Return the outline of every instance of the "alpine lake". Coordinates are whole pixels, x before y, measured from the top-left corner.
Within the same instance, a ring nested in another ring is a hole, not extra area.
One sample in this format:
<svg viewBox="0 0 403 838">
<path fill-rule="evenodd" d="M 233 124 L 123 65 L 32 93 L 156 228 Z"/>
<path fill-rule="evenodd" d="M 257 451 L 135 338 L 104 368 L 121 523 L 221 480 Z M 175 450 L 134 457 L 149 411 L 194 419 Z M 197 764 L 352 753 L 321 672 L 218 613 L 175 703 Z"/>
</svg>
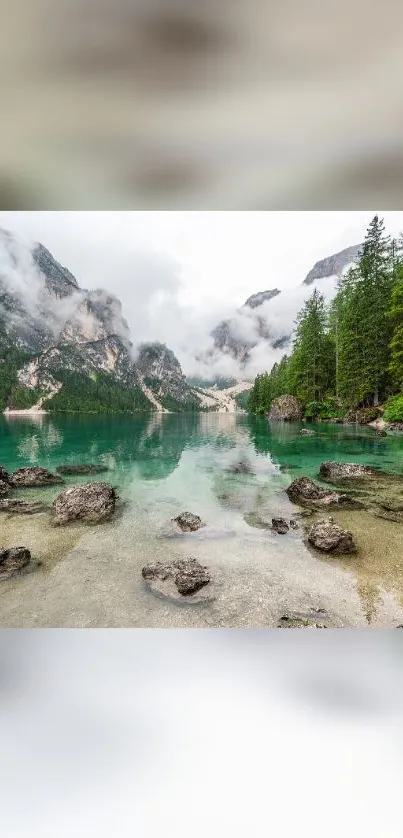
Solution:
<svg viewBox="0 0 403 838">
<path fill-rule="evenodd" d="M 284 614 L 325 614 L 330 627 L 396 627 L 403 624 L 403 520 L 366 509 L 321 510 L 308 517 L 289 500 L 285 490 L 296 477 L 309 476 L 317 482 L 322 461 L 359 462 L 398 476 L 394 508 L 403 512 L 403 435 L 376 436 L 373 429 L 352 425 L 305 424 L 317 434 L 301 436 L 302 424 L 270 423 L 266 419 L 241 413 L 154 414 L 150 415 L 111 416 L 95 415 L 27 415 L 0 417 L 0 465 L 9 472 L 24 466 L 41 466 L 53 472 L 62 465 L 91 463 L 106 466 L 109 471 L 95 476 L 65 477 L 65 486 L 13 489 L 9 496 L 45 502 L 47 509 L 31 516 L 0 511 L 0 547 L 26 546 L 40 565 L 35 570 L 0 580 L 0 626 L 20 627 L 276 627 Z M 66 487 L 95 480 L 106 481 L 116 487 L 119 500 L 113 519 L 99 524 L 72 523 L 54 527 L 49 509 L 56 496 Z M 152 592 L 141 575 L 144 564 L 192 557 L 208 568 L 211 578 L 203 598 L 185 596 L 176 600 Z M 306 525 L 331 514 L 338 525 L 352 532 L 358 552 L 339 556 L 315 551 L 306 542 Z M 183 510 L 198 514 L 207 526 L 179 537 L 169 537 L 165 526 Z M 298 521 L 298 527 L 280 535 L 270 528 L 273 516 Z M 236 469 L 239 462 L 248 464 L 248 469 Z"/>
</svg>

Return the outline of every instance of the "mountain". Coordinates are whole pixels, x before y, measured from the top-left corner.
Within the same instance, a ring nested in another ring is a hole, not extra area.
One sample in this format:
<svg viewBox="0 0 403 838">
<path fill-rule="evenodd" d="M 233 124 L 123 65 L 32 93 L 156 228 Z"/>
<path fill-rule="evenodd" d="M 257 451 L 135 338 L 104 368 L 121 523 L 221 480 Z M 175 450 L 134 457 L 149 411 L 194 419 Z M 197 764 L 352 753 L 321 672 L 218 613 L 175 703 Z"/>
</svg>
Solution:
<svg viewBox="0 0 403 838">
<path fill-rule="evenodd" d="M 303 282 L 303 285 L 312 285 L 315 281 L 331 277 L 340 278 L 344 272 L 357 261 L 358 255 L 362 248 L 362 244 L 358 245 L 353 245 L 338 252 L 317 262 L 309 272 Z"/>
<path fill-rule="evenodd" d="M 248 373 L 248 366 L 256 353 L 260 359 L 277 350 L 287 352 L 290 347 L 295 318 L 299 309 L 307 295 L 306 287 L 318 283 L 318 287 L 328 298 L 332 296 L 336 286 L 336 282 L 357 259 L 362 245 L 354 245 L 316 262 L 301 284 L 294 289 L 282 291 L 276 288 L 252 294 L 241 307 L 237 309 L 231 317 L 220 322 L 211 332 L 212 346 L 198 361 L 202 360 L 205 364 L 210 362 L 215 369 L 228 368 L 219 360 L 232 359 L 239 365 L 239 377 L 244 378 Z"/>
<path fill-rule="evenodd" d="M 241 308 L 237 310 L 232 318 L 220 322 L 210 334 L 213 339 L 214 347 L 212 354 L 216 351 L 229 355 L 243 365 L 247 363 L 250 351 L 260 340 L 270 341 L 271 333 L 266 317 L 258 311 L 261 307 L 281 293 L 277 288 L 252 294 L 246 301 Z"/>
<path fill-rule="evenodd" d="M 113 295 L 102 289 L 88 291 L 80 287 L 72 273 L 58 262 L 42 244 L 28 245 L 6 230 L 0 230 L 0 409 L 16 409 L 36 407 L 51 410 L 173 410 L 194 409 L 200 407 L 200 397 L 189 385 L 173 352 L 161 343 L 143 344 L 134 352 L 127 323 L 124 318 L 120 301 Z"/>
</svg>

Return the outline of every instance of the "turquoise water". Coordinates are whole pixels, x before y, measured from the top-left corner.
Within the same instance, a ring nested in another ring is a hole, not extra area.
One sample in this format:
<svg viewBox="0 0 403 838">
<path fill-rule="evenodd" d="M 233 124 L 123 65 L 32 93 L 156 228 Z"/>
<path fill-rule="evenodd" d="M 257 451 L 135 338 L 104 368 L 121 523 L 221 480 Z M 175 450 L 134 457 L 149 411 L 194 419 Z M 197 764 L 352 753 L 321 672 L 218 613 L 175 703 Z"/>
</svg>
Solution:
<svg viewBox="0 0 403 838">
<path fill-rule="evenodd" d="M 403 473 L 403 436 L 393 435 L 377 438 L 373 431 L 363 427 L 331 425 L 305 425 L 318 431 L 318 437 L 304 437 L 298 432 L 303 425 L 269 424 L 266 419 L 244 415 L 202 414 L 171 414 L 151 417 L 94 416 L 18 417 L 0 418 L 0 464 L 10 471 L 25 465 L 41 465 L 53 471 L 58 465 L 77 462 L 92 462 L 108 465 L 115 481 L 124 488 L 134 476 L 136 480 L 163 480 L 184 467 L 184 458 L 190 454 L 200 467 L 223 465 L 231 453 L 245 453 L 257 467 L 268 469 L 273 475 L 281 469 L 293 477 L 305 474 L 315 477 L 322 460 L 357 461 L 399 473 Z"/>
<path fill-rule="evenodd" d="M 401 525 L 354 517 L 346 521 L 362 545 L 356 559 L 349 558 L 348 563 L 333 558 L 313 556 L 304 543 L 302 528 L 282 538 L 259 526 L 259 521 L 270 522 L 272 516 L 283 515 L 289 518 L 297 512 L 284 491 L 294 477 L 308 475 L 316 478 L 322 460 L 356 461 L 403 474 L 403 436 L 378 437 L 366 428 L 325 425 L 312 426 L 319 434 L 314 437 L 300 436 L 300 425 L 269 424 L 266 419 L 240 414 L 210 414 L 206 413 L 141 416 L 24 416 L 0 418 L 0 463 L 8 472 L 26 465 L 41 465 L 53 471 L 61 464 L 96 463 L 107 465 L 110 471 L 95 477 L 67 478 L 68 485 L 95 479 L 107 480 L 116 486 L 124 503 L 114 520 L 97 527 L 75 524 L 62 528 L 52 527 L 48 513 L 31 516 L 1 515 L 0 522 L 1 546 L 26 545 L 43 564 L 43 571 L 1 583 L 0 625 L 16 626 L 274 626 L 282 611 L 323 606 L 331 612 L 337 625 L 365 625 L 371 611 L 371 619 L 381 626 L 403 621 L 403 561 L 396 546 L 401 543 Z M 142 585 L 141 568 L 146 562 L 192 555 L 212 570 L 214 599 L 209 605 L 173 605 L 150 594 Z M 163 537 L 164 528 L 173 516 L 185 510 L 199 514 L 209 526 L 195 534 L 178 539 Z M 18 490 L 18 497 L 34 496 L 50 503 L 62 488 L 55 487 Z M 377 565 L 371 553 L 372 542 L 384 546 L 389 538 L 388 559 Z M 233 474 L 230 467 L 243 458 L 252 466 L 249 474 Z M 367 529 L 376 526 L 366 542 Z"/>
</svg>

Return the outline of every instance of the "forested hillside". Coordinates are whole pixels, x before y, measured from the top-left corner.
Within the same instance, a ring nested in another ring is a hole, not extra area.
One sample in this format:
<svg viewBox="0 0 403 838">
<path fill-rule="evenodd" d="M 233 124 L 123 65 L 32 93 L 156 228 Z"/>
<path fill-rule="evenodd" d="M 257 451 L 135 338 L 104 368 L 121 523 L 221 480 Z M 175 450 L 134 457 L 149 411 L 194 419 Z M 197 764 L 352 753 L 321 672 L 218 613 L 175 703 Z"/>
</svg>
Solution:
<svg viewBox="0 0 403 838">
<path fill-rule="evenodd" d="M 389 421 L 403 421 L 403 234 L 392 240 L 386 233 L 383 220 L 376 215 L 369 225 L 357 264 L 339 279 L 336 296 L 330 305 L 326 305 L 324 298 L 316 288 L 306 301 L 296 320 L 292 352 L 274 365 L 272 369 L 257 376 L 249 398 L 249 411 L 261 413 L 268 411 L 273 400 L 281 395 L 289 394 L 301 399 L 306 417 L 323 418 L 341 416 L 350 410 L 365 408 L 376 417 L 379 404 L 384 405 L 384 418 Z"/>
</svg>

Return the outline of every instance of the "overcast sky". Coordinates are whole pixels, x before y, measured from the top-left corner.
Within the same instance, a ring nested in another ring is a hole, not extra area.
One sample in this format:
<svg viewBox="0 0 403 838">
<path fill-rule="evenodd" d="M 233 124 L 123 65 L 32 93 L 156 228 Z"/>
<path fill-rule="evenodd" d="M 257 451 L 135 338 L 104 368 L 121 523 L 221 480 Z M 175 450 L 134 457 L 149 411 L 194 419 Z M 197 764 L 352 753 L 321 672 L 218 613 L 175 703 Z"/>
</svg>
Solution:
<svg viewBox="0 0 403 838">
<path fill-rule="evenodd" d="M 201 351 L 205 346 L 205 337 L 221 317 L 229 316 L 252 293 L 274 287 L 292 292 L 282 296 L 277 318 L 293 321 L 296 311 L 288 312 L 289 306 L 300 305 L 304 298 L 293 293 L 316 261 L 348 246 L 362 241 L 374 212 L 352 212 L 79 212 L 0 212 L 0 225 L 28 238 L 41 241 L 63 265 L 69 268 L 83 288 L 104 287 L 122 300 L 124 313 L 129 323 L 134 343 L 140 340 L 161 340 L 174 349 L 189 374 L 188 348 Z M 380 212 L 391 235 L 403 230 L 403 212 Z"/>
</svg>

